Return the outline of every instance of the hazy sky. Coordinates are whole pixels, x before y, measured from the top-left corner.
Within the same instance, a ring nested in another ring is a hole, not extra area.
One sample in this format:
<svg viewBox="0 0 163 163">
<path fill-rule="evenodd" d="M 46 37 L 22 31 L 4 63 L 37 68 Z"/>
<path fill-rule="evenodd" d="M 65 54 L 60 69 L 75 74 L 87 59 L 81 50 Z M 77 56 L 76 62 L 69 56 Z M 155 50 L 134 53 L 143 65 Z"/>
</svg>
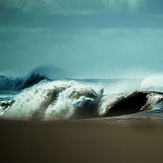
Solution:
<svg viewBox="0 0 163 163">
<path fill-rule="evenodd" d="M 45 65 L 52 66 L 65 73 L 66 77 L 84 77 L 88 78 L 93 77 L 101 78 L 116 77 L 124 77 L 126 74 L 132 77 L 148 73 L 163 72 L 163 0 L 0 0 L 0 72 L 16 72 L 22 74 L 26 73 L 39 66 Z"/>
</svg>

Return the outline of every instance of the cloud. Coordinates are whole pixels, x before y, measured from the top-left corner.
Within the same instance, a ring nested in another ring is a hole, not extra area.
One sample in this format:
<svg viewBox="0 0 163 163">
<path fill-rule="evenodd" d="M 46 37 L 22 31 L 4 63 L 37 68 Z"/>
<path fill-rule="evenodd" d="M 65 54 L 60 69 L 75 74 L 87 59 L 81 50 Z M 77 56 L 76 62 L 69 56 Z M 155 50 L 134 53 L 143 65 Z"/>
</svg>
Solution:
<svg viewBox="0 0 163 163">
<path fill-rule="evenodd" d="M 154 14 L 161 14 L 162 16 L 163 12 L 163 1 L 161 0 L 145 0 L 144 5 L 144 10 L 149 13 Z"/>
<path fill-rule="evenodd" d="M 163 1 L 159 0 L 105 0 L 0 0 L 0 24 L 6 26 L 15 26 L 40 28 L 38 27 L 47 28 L 61 27 L 72 28 L 115 28 L 151 28 L 163 28 L 163 12 L 161 6 L 163 6 Z"/>
<path fill-rule="evenodd" d="M 116 12 L 136 12 L 147 13 L 158 14 L 163 13 L 162 7 L 163 5 L 163 1 L 161 0 L 109 0 L 0 0 L 0 7 L 3 8 L 7 8 L 22 11 L 20 12 L 31 13 L 38 13 L 51 14 L 72 15 L 77 14 L 84 15 L 97 14 L 101 13 Z"/>
<path fill-rule="evenodd" d="M 99 0 L 89 0 L 91 1 L 83 0 L 68 0 L 70 1 L 64 0 L 0 0 L 0 5 L 4 7 L 20 10 L 20 11 L 28 13 L 32 12 L 41 13 L 61 14 L 81 14 L 83 15 L 93 13 L 98 10 L 102 9 L 104 7 L 103 3 Z"/>
<path fill-rule="evenodd" d="M 139 8 L 140 8 L 144 1 L 148 1 L 146 0 L 0 0 L 0 6 L 4 6 L 8 8 L 11 8 L 20 10 L 24 12 L 46 12 L 58 14 L 84 14 L 84 15 L 101 12 L 112 10 L 129 10 L 129 11 L 138 9 Z"/>
<path fill-rule="evenodd" d="M 133 10 L 134 8 L 134 10 L 139 8 L 140 6 L 141 8 L 142 2 L 144 0 L 103 0 L 103 3 L 109 7 L 109 8 L 113 7 L 114 8 L 124 8 L 122 9 L 126 8 L 124 9 L 128 8 L 129 10 Z"/>
</svg>

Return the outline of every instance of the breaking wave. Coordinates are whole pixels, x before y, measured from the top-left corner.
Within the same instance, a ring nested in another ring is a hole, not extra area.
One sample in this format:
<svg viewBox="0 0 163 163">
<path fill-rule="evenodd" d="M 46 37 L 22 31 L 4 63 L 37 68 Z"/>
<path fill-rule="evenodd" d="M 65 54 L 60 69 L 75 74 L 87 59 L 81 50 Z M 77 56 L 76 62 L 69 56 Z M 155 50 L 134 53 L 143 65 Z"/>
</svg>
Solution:
<svg viewBox="0 0 163 163">
<path fill-rule="evenodd" d="M 127 85 L 122 82 L 121 80 L 116 83 L 116 82 L 112 80 L 110 85 L 105 83 L 111 82 L 107 80 L 103 83 L 96 80 L 92 81 L 62 80 L 51 80 L 38 72 L 33 72 L 25 78 L 10 79 L 3 76 L 0 77 L 0 114 L 1 118 L 9 119 L 30 120 L 56 120 L 79 119 L 87 118 L 108 117 L 126 115 L 133 115 L 137 113 L 158 112 L 162 112 L 163 108 L 163 93 L 154 90 L 149 86 L 147 86 L 151 89 L 143 88 L 148 84 L 145 84 L 147 80 L 140 81 L 138 85 L 133 84 L 133 88 L 129 87 L 129 81 L 127 81 Z M 134 83 L 131 80 L 130 83 Z M 114 87 L 116 91 L 114 93 Z M 117 92 L 118 89 L 121 92 Z"/>
<path fill-rule="evenodd" d="M 43 74 L 39 72 L 35 71 L 34 71 L 25 77 L 13 78 L 9 78 L 1 75 L 0 78 L 0 91 L 17 91 L 27 88 L 36 84 L 43 80 L 51 80 Z"/>
</svg>

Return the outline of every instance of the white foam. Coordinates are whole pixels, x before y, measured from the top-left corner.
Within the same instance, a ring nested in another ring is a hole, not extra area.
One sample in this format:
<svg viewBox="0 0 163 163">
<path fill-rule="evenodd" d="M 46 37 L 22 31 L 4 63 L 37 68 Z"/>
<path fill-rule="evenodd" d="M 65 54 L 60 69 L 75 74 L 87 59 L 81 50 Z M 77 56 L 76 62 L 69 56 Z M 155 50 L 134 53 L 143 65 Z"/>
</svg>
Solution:
<svg viewBox="0 0 163 163">
<path fill-rule="evenodd" d="M 62 92 L 59 95 L 57 101 L 52 102 L 47 109 L 45 113 L 45 120 L 64 119 L 69 119 L 74 114 L 75 110 L 84 105 L 86 101 L 91 101 L 93 102 L 98 99 L 96 98 L 87 97 L 87 95 L 91 93 L 92 95 L 93 93 L 94 97 L 99 96 L 100 99 L 100 94 L 97 93 L 92 87 L 78 84 L 76 85 L 74 85 L 66 89 Z"/>
<path fill-rule="evenodd" d="M 24 90 L 20 93 L 14 97 L 15 102 L 4 111 L 2 115 L 4 118 L 15 119 L 28 120 L 33 119 L 46 120 L 67 119 L 68 119 L 74 114 L 75 110 L 85 104 L 86 101 L 94 101 L 99 99 L 95 97 L 101 96 L 101 92 L 92 87 L 78 83 L 79 82 L 69 81 L 56 81 L 48 82 L 46 81 L 33 86 L 29 88 Z M 89 96 L 90 94 L 94 96 L 90 97 Z"/>
<path fill-rule="evenodd" d="M 161 91 L 163 91 L 163 74 L 154 74 L 156 75 L 152 75 L 145 78 L 142 82 L 140 86 L 140 89 L 145 90 Z"/>
<path fill-rule="evenodd" d="M 12 106 L 5 110 L 3 117 L 8 118 L 21 119 L 26 120 L 39 117 L 42 117 L 42 115 L 47 106 L 53 101 L 53 95 L 55 91 L 58 91 L 66 88 L 70 86 L 73 83 L 57 82 L 44 82 L 46 83 L 41 83 L 27 89 L 26 89 L 17 95 L 14 100 L 16 100 L 15 101 Z"/>
</svg>

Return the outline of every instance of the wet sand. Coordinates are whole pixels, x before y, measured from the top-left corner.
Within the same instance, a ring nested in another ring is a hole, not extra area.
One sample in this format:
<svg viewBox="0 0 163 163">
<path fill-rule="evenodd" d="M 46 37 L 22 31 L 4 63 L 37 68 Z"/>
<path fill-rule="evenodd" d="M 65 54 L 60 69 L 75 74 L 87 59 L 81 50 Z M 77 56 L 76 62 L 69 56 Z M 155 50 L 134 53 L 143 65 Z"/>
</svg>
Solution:
<svg viewBox="0 0 163 163">
<path fill-rule="evenodd" d="M 64 121 L 42 122 L 26 122 L 18 121 L 0 120 L 0 163 L 49 163 L 51 162 L 56 163 L 106 163 L 144 163 L 163 163 L 163 156 L 162 152 L 163 148 L 163 120 L 153 120 L 147 119 L 143 121 L 139 119 L 133 120 L 119 120 L 108 118 L 104 119 L 98 119 L 75 121 Z"/>
</svg>

